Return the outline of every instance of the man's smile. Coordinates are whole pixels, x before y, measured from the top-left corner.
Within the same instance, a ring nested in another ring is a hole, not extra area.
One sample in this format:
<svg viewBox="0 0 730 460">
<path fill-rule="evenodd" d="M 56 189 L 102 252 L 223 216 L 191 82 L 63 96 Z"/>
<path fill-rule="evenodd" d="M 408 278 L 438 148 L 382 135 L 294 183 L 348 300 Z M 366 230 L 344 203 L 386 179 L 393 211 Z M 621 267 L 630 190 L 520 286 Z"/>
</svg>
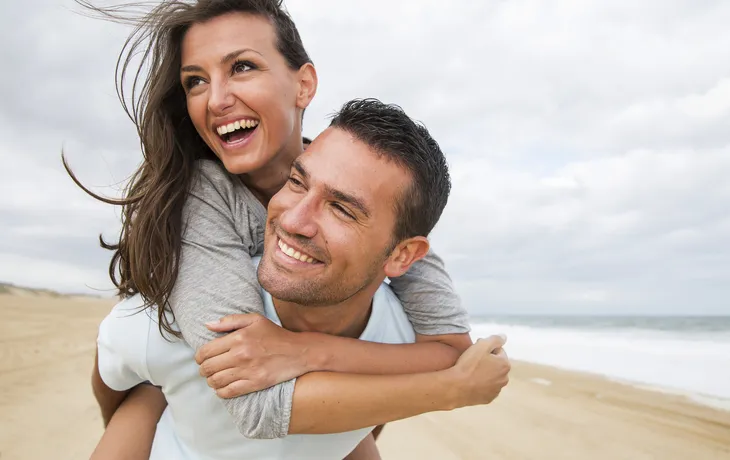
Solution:
<svg viewBox="0 0 730 460">
<path fill-rule="evenodd" d="M 281 238 L 277 237 L 277 245 L 279 249 L 278 253 L 280 253 L 287 258 L 294 262 L 294 261 L 311 265 L 321 264 L 322 262 L 316 259 L 302 250 L 302 249 L 289 244 L 285 243 Z"/>
</svg>

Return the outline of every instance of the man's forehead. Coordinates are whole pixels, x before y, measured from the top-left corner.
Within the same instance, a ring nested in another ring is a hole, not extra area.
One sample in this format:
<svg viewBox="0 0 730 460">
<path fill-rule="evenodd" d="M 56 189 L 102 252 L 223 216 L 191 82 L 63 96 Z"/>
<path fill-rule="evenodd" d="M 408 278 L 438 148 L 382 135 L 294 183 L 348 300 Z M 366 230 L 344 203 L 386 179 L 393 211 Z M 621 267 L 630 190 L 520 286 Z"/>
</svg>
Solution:
<svg viewBox="0 0 730 460">
<path fill-rule="evenodd" d="M 299 158 L 297 162 L 313 180 L 333 189 L 358 196 L 369 207 L 373 207 L 378 201 L 395 199 L 397 195 L 409 181 L 409 176 L 399 165 L 380 154 L 363 142 L 344 130 L 333 128 L 329 128 L 313 140 L 308 149 Z"/>
</svg>

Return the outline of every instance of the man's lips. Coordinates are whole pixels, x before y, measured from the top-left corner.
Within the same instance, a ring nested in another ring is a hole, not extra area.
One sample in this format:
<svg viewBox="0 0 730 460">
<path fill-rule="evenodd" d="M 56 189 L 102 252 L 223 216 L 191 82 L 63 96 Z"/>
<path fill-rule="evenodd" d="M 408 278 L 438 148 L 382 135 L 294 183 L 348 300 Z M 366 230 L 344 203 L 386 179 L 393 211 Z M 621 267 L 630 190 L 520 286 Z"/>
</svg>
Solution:
<svg viewBox="0 0 730 460">
<path fill-rule="evenodd" d="M 322 263 L 321 262 L 299 248 L 294 247 L 286 243 L 280 238 L 277 237 L 277 245 L 282 253 L 288 257 L 294 260 L 305 263 L 313 265 Z"/>
</svg>

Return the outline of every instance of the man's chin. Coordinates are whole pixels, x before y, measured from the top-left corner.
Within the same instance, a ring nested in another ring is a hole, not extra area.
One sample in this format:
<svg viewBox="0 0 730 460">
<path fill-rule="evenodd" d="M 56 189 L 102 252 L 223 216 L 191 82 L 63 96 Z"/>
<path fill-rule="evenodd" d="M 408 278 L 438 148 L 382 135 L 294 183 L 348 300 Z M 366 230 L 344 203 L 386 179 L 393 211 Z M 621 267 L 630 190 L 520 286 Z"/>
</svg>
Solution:
<svg viewBox="0 0 730 460">
<path fill-rule="evenodd" d="M 311 286 L 300 283 L 292 283 L 290 279 L 274 278 L 265 279 L 261 284 L 262 288 L 267 292 L 275 299 L 281 301 L 295 303 L 301 305 L 307 305 L 313 302 L 313 294 Z"/>
<path fill-rule="evenodd" d="M 271 261 L 262 260 L 258 270 L 258 279 L 261 287 L 273 296 L 277 298 L 282 298 L 281 295 L 287 292 L 295 292 L 301 289 L 301 286 L 307 282 L 304 280 L 298 279 L 292 274 L 287 272 Z"/>
</svg>

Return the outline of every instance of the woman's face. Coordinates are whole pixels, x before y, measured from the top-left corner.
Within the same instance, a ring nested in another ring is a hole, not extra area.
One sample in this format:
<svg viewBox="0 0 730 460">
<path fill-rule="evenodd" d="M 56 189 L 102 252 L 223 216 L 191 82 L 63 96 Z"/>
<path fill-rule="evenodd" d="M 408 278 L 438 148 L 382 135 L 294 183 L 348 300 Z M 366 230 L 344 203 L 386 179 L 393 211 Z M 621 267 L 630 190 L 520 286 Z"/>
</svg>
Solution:
<svg viewBox="0 0 730 460">
<path fill-rule="evenodd" d="M 316 89 L 316 75 L 312 84 L 307 75 L 315 73 L 310 64 L 299 70 L 292 70 L 276 47 L 275 29 L 267 19 L 250 14 L 230 13 L 190 27 L 182 41 L 181 80 L 186 92 L 188 112 L 192 122 L 201 137 L 229 171 L 235 174 L 249 174 L 266 166 L 281 152 L 289 148 L 301 148 L 301 113 L 311 100 Z"/>
</svg>

